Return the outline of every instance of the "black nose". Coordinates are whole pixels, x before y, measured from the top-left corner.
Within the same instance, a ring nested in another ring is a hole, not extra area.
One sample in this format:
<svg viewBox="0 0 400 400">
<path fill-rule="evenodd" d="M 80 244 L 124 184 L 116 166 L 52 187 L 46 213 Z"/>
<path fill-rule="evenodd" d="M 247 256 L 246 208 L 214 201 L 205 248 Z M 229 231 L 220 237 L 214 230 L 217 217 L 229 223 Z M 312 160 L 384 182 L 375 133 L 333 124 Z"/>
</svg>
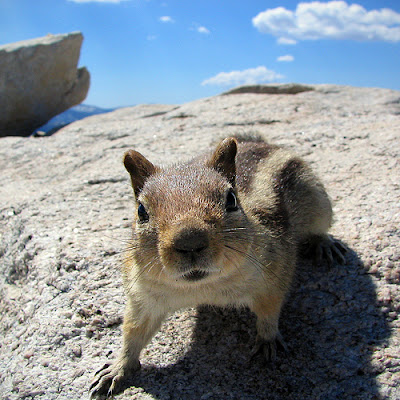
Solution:
<svg viewBox="0 0 400 400">
<path fill-rule="evenodd" d="M 207 232 L 203 230 L 197 229 L 185 229 L 176 234 L 173 244 L 174 249 L 178 252 L 186 254 L 188 253 L 192 254 L 199 253 L 204 250 L 209 246 L 209 240 Z"/>
</svg>

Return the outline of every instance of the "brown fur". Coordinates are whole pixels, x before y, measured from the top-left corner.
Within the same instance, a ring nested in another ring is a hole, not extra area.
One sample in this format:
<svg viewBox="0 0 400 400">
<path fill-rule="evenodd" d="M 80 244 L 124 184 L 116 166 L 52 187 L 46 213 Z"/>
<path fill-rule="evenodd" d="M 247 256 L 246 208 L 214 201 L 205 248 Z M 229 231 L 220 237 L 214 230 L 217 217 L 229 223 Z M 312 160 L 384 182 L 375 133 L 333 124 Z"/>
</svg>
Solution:
<svg viewBox="0 0 400 400">
<path fill-rule="evenodd" d="M 332 211 L 329 199 L 322 185 L 304 161 L 283 149 L 266 143 L 260 138 L 239 137 L 224 139 L 210 156 L 162 169 L 155 166 L 138 152 L 132 150 L 126 153 L 124 163 L 130 175 L 138 209 L 133 226 L 133 237 L 123 271 L 125 289 L 128 300 L 123 325 L 123 347 L 119 357 L 112 365 L 108 365 L 97 374 L 92 385 L 92 396 L 113 392 L 129 371 L 139 368 L 139 354 L 157 330 L 167 314 L 180 308 L 202 304 L 247 306 L 257 314 L 257 336 L 255 352 L 262 351 L 267 358 L 275 358 L 277 342 L 283 344 L 278 328 L 279 314 L 294 273 L 298 246 L 306 240 L 314 244 L 318 254 L 338 253 L 335 243 L 326 235 L 332 220 Z"/>
</svg>

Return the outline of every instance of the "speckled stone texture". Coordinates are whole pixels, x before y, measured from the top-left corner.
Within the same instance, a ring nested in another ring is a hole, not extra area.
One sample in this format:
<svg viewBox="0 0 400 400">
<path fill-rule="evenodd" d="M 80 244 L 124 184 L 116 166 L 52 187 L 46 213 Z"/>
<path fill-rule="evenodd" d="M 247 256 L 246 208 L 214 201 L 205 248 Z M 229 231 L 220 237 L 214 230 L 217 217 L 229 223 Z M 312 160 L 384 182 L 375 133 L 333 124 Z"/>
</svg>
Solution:
<svg viewBox="0 0 400 400">
<path fill-rule="evenodd" d="M 210 148 L 210 142 L 237 133 L 258 132 L 274 143 L 286 146 L 303 156 L 319 174 L 334 202 L 336 218 L 332 233 L 349 247 L 345 266 L 314 268 L 308 259 L 300 259 L 296 278 L 281 317 L 281 331 L 289 347 L 289 353 L 279 353 L 276 363 L 266 365 L 261 358 L 250 359 L 249 354 L 255 339 L 255 317 L 247 310 L 228 310 L 204 307 L 180 311 L 167 319 L 160 331 L 142 353 L 142 369 L 116 399 L 322 399 L 400 399 L 400 234 L 400 92 L 380 89 L 319 85 L 312 90 L 296 94 L 235 94 L 203 99 L 179 106 L 165 105 L 143 105 L 89 118 L 72 124 L 49 138 L 0 138 L 0 331 L 0 391 L 2 399 L 86 399 L 89 385 L 95 371 L 114 357 L 121 344 L 121 325 L 124 301 L 120 272 L 120 261 L 130 234 L 133 199 L 128 176 L 122 165 L 123 152 L 133 147 L 157 163 L 169 163 L 188 158 Z"/>
</svg>

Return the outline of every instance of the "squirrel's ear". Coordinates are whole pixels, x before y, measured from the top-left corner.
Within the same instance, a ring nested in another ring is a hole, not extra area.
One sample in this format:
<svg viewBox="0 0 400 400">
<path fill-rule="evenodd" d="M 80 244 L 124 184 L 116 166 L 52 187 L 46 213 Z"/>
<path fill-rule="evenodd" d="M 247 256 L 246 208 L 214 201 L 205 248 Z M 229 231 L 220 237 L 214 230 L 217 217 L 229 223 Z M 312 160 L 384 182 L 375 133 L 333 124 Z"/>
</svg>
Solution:
<svg viewBox="0 0 400 400">
<path fill-rule="evenodd" d="M 218 146 L 214 152 L 211 158 L 207 164 L 209 167 L 213 168 L 227 178 L 230 183 L 234 186 L 235 184 L 236 170 L 235 159 L 237 151 L 237 141 L 234 137 L 230 137 L 223 140 Z"/>
<path fill-rule="evenodd" d="M 144 156 L 138 152 L 133 150 L 130 150 L 125 153 L 124 158 L 124 165 L 127 171 L 129 172 L 135 196 L 137 198 L 144 185 L 146 179 L 157 171 L 157 168 L 148 160 Z"/>
</svg>

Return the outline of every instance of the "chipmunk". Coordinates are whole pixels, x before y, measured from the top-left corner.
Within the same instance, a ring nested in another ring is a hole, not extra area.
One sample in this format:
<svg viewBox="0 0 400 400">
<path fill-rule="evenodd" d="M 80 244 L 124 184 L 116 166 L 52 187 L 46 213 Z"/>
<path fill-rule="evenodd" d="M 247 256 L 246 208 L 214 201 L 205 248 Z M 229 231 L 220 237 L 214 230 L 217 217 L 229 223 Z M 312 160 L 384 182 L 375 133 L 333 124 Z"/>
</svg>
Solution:
<svg viewBox="0 0 400 400">
<path fill-rule="evenodd" d="M 98 371 L 91 386 L 91 396 L 109 395 L 118 390 L 123 379 L 140 368 L 139 354 L 157 331 L 167 315 L 181 308 L 207 304 L 222 306 L 248 306 L 257 316 L 257 335 L 253 354 L 263 353 L 267 360 L 274 360 L 277 344 L 286 347 L 278 329 L 279 315 L 294 274 L 299 246 L 307 243 L 314 251 L 316 262 L 326 259 L 331 264 L 334 258 L 343 263 L 345 248 L 327 234 L 332 222 L 332 207 L 324 187 L 305 162 L 290 152 L 256 137 L 230 137 L 223 140 L 211 155 L 196 158 L 192 161 L 163 168 L 154 165 L 137 151 L 131 150 L 124 154 L 124 164 L 130 176 L 136 202 L 133 235 L 123 269 L 123 278 L 127 301 L 123 324 L 123 346 L 118 358 Z"/>
</svg>

